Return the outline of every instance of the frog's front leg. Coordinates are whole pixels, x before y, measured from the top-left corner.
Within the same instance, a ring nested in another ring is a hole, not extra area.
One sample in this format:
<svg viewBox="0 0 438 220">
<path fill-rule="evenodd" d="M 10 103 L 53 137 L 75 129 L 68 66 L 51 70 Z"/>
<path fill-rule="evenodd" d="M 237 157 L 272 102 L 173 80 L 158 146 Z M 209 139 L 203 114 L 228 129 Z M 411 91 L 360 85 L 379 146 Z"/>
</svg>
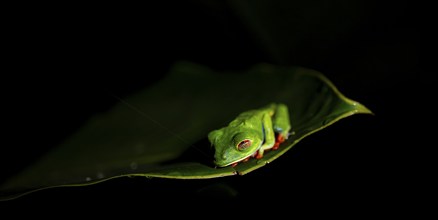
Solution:
<svg viewBox="0 0 438 220">
<path fill-rule="evenodd" d="M 265 150 L 273 148 L 275 144 L 275 137 L 274 128 L 272 122 L 271 116 L 267 113 L 264 113 L 262 117 L 262 121 L 264 136 L 264 142 L 260 148 L 255 156 L 257 159 L 261 159 L 263 156 Z"/>
</svg>

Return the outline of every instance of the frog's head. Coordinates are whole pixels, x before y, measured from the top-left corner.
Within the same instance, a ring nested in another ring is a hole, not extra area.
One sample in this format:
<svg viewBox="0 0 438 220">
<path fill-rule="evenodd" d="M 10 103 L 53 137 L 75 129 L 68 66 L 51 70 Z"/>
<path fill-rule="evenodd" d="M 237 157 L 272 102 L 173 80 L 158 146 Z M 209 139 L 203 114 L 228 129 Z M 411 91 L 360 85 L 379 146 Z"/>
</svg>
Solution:
<svg viewBox="0 0 438 220">
<path fill-rule="evenodd" d="M 215 130 L 209 133 L 208 138 L 210 142 L 215 148 L 215 159 L 214 163 L 219 167 L 224 167 L 241 161 L 253 155 L 258 151 L 262 144 L 263 140 L 262 135 L 258 132 L 254 130 L 247 130 L 243 131 L 239 129 L 237 130 L 228 127 L 217 130 Z"/>
</svg>

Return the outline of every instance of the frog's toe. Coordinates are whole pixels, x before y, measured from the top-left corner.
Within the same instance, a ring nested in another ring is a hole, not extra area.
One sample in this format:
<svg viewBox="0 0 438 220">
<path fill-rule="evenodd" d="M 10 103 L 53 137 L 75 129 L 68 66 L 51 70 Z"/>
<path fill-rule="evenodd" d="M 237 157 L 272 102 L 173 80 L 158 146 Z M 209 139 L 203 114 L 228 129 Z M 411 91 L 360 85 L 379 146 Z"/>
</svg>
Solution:
<svg viewBox="0 0 438 220">
<path fill-rule="evenodd" d="M 276 143 L 281 143 L 286 142 L 284 141 L 288 138 L 286 136 L 282 134 L 278 134 L 276 138 Z"/>
<path fill-rule="evenodd" d="M 255 157 L 256 159 L 260 159 L 263 158 L 263 154 L 258 151 L 252 156 Z"/>
</svg>

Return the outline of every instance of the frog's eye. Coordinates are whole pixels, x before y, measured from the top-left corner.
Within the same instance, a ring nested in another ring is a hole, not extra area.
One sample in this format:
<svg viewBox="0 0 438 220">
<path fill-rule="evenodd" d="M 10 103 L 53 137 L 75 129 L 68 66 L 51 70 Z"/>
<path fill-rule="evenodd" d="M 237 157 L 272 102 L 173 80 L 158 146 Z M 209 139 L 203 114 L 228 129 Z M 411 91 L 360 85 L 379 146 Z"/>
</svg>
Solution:
<svg viewBox="0 0 438 220">
<path fill-rule="evenodd" d="M 242 141 L 237 145 L 237 149 L 241 151 L 241 150 L 245 150 L 246 148 L 250 147 L 252 143 L 251 142 L 251 141 L 247 139 Z"/>
</svg>

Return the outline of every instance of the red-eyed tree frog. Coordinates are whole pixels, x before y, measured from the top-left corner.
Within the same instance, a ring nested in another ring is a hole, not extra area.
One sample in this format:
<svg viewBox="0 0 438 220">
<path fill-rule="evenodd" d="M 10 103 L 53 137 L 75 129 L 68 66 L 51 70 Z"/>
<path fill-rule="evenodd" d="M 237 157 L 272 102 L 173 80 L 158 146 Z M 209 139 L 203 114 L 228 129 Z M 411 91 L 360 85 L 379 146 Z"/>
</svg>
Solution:
<svg viewBox="0 0 438 220">
<path fill-rule="evenodd" d="M 285 104 L 277 103 L 272 103 L 264 107 L 257 109 L 246 111 L 240 114 L 225 127 L 212 131 L 207 135 L 210 142 L 215 149 L 214 162 L 216 166 L 223 167 L 231 165 L 234 166 L 243 161 L 247 161 L 250 157 L 254 157 L 258 159 L 262 158 L 265 150 L 274 149 L 278 149 L 279 145 L 288 138 L 291 127 L 289 116 L 288 108 Z"/>
</svg>

